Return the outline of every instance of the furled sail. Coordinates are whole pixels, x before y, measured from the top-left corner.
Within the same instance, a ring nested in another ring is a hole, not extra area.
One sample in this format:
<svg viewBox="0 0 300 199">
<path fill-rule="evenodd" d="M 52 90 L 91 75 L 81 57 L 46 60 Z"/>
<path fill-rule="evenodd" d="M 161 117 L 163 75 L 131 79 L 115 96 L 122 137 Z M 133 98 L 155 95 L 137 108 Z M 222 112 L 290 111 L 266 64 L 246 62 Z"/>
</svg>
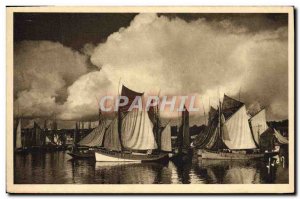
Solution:
<svg viewBox="0 0 300 199">
<path fill-rule="evenodd" d="M 225 149 L 229 148 L 225 145 L 223 140 L 225 139 L 229 139 L 229 136 L 227 132 L 221 127 L 220 123 L 220 121 L 222 125 L 225 121 L 225 118 L 223 114 L 221 112 L 221 117 L 219 117 L 220 112 L 218 107 L 218 110 L 216 112 L 214 118 L 210 123 L 210 129 L 211 131 L 210 138 L 205 146 L 206 149 L 216 150 L 221 149 Z"/>
<path fill-rule="evenodd" d="M 77 145 L 79 134 L 78 136 L 79 130 L 79 126 L 77 122 L 76 122 L 74 131 L 73 132 L 73 145 L 76 146 Z"/>
<path fill-rule="evenodd" d="M 171 140 L 171 128 L 170 124 L 166 124 L 168 125 L 163 129 L 161 136 L 161 150 L 163 151 L 170 152 L 172 151 Z"/>
<path fill-rule="evenodd" d="M 121 151 L 121 145 L 118 132 L 118 121 L 117 116 L 109 125 L 105 133 L 104 138 L 104 146 L 105 148 L 110 150 Z"/>
<path fill-rule="evenodd" d="M 257 145 L 259 145 L 259 138 L 262 133 L 265 132 L 268 128 L 266 121 L 266 114 L 265 109 L 262 109 L 262 110 L 252 117 L 249 120 L 251 127 L 254 139 Z"/>
<path fill-rule="evenodd" d="M 159 150 L 161 148 L 160 143 L 161 145 L 161 135 L 163 128 L 162 123 L 160 117 L 159 109 L 158 105 L 154 107 L 152 106 L 149 107 L 148 115 L 153 125 L 153 131 L 155 139 L 158 145 Z M 150 102 L 152 103 L 155 101 L 153 100 Z"/>
<path fill-rule="evenodd" d="M 223 131 L 225 130 L 228 135 L 228 139 L 223 139 L 224 142 L 226 146 L 230 149 L 252 149 L 256 148 L 256 146 L 252 137 L 252 136 L 248 121 L 248 118 L 245 105 L 244 105 L 240 108 L 228 118 L 227 119 L 223 125 Z"/>
<path fill-rule="evenodd" d="M 209 140 L 208 141 L 205 146 L 206 149 L 213 149 L 218 139 L 218 128 L 214 128 L 212 131 L 212 133 Z"/>
<path fill-rule="evenodd" d="M 206 148 L 207 145 L 211 140 L 214 135 L 218 125 L 218 116 L 216 108 L 210 107 L 209 116 L 208 124 L 206 128 L 205 126 L 204 133 L 203 131 L 202 135 L 198 135 L 194 141 L 194 146 L 196 146 L 198 148 Z"/>
<path fill-rule="evenodd" d="M 103 144 L 103 140 L 106 128 L 106 122 L 103 120 L 102 120 L 99 126 L 93 129 L 91 133 L 90 133 L 86 136 L 80 141 L 79 140 L 78 145 L 85 146 L 93 147 L 94 146 L 102 146 Z"/>
<path fill-rule="evenodd" d="M 183 138 L 183 149 L 184 149 L 188 150 L 190 147 L 190 140 L 189 123 L 189 113 L 187 109 L 186 110 L 186 106 L 185 109 L 182 113 L 182 122 Z"/>
<path fill-rule="evenodd" d="M 17 123 L 16 134 L 16 146 L 15 144 L 16 149 L 21 148 L 22 148 L 22 142 L 21 127 L 21 119 L 22 118 L 18 119 Z"/>
<path fill-rule="evenodd" d="M 157 144 L 154 137 L 152 124 L 146 111 L 144 110 L 141 111 L 137 110 L 131 110 L 133 111 L 129 112 L 123 120 L 122 125 L 122 132 L 121 136 L 123 148 L 124 147 L 129 149 L 142 150 L 157 149 Z"/>
<path fill-rule="evenodd" d="M 42 138 L 43 134 L 42 136 L 42 130 L 36 122 L 34 122 L 34 132 L 35 130 L 34 135 L 36 136 L 32 139 L 35 139 L 34 143 L 37 147 L 38 146 L 42 145 L 42 141 L 43 137 Z"/>
<path fill-rule="evenodd" d="M 280 144 L 288 144 L 288 139 L 287 138 L 282 136 L 275 128 L 274 130 L 274 134 Z"/>
</svg>

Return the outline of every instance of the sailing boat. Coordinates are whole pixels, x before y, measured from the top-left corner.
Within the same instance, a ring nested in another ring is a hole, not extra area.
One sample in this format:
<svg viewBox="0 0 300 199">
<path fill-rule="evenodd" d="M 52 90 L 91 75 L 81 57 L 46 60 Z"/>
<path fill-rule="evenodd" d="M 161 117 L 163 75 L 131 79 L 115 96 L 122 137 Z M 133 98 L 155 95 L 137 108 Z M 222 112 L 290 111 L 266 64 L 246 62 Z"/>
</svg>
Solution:
<svg viewBox="0 0 300 199">
<path fill-rule="evenodd" d="M 111 162 L 134 162 L 155 161 L 159 161 L 168 159 L 168 154 L 162 151 L 158 146 L 157 141 L 154 136 L 153 125 L 151 121 L 148 113 L 144 110 L 136 110 L 128 111 L 129 108 L 136 96 L 137 97 L 143 98 L 143 93 L 139 93 L 129 89 L 123 85 L 122 88 L 121 95 L 128 97 L 129 101 L 128 106 L 119 107 L 117 116 L 110 123 L 105 131 L 104 136 L 103 143 L 101 144 L 102 148 L 100 148 L 95 151 L 95 155 L 96 161 Z"/>
<path fill-rule="evenodd" d="M 99 125 L 95 128 L 87 135 L 82 139 L 78 142 L 78 134 L 79 130 L 78 127 L 78 123 L 76 123 L 76 129 L 74 130 L 73 141 L 73 145 L 72 149 L 68 154 L 74 158 L 81 158 L 79 159 L 86 158 L 93 158 L 95 157 L 94 153 L 94 149 L 97 147 L 102 145 L 104 137 L 104 134 L 106 130 L 107 126 L 106 120 L 102 116 L 101 110 L 99 108 Z M 91 126 L 90 124 L 89 127 Z"/>
<path fill-rule="evenodd" d="M 172 158 L 173 161 L 178 162 L 190 160 L 192 156 L 191 143 L 190 139 L 189 124 L 189 113 L 185 106 L 184 109 L 184 111 L 182 111 L 182 118 L 181 125 L 178 132 L 177 141 L 178 147 L 178 151 Z"/>
<path fill-rule="evenodd" d="M 265 156 L 267 156 L 271 157 L 279 153 L 272 149 L 274 148 L 273 137 L 277 135 L 275 135 L 276 130 L 269 127 L 268 126 L 266 120 L 266 116 L 265 109 L 261 109 L 261 110 L 249 119 L 249 122 L 252 134 L 256 145 L 260 150 L 265 151 Z M 268 147 L 265 146 L 267 145 Z"/>
<path fill-rule="evenodd" d="M 161 151 L 167 152 L 169 156 L 169 157 L 174 155 L 172 153 L 171 135 L 171 127 L 169 122 L 163 129 L 161 133 L 161 146 L 160 144 L 161 148 Z"/>
<path fill-rule="evenodd" d="M 210 120 L 207 129 L 208 134 L 204 142 L 201 144 L 204 149 L 200 151 L 203 159 L 253 159 L 260 158 L 264 157 L 264 153 L 260 153 L 258 149 L 256 144 L 248 122 L 248 117 L 246 109 L 245 104 L 239 101 L 224 95 L 223 103 L 219 102 L 219 106 L 217 111 L 212 112 Z"/>
<path fill-rule="evenodd" d="M 261 146 L 260 145 L 260 137 L 268 128 L 266 121 L 266 116 L 265 109 L 261 109 L 261 110 L 249 119 L 250 127 L 253 134 L 254 140 L 257 147 Z"/>
<path fill-rule="evenodd" d="M 22 139 L 21 126 L 21 118 L 18 118 L 17 120 L 17 124 L 15 132 L 16 132 L 15 135 L 15 151 L 18 152 L 22 151 L 23 149 Z"/>
<path fill-rule="evenodd" d="M 90 133 L 81 140 L 78 143 L 78 134 L 79 130 L 78 127 L 80 124 L 80 122 L 78 126 L 78 124 L 76 121 L 76 127 L 74 131 L 73 138 L 73 145 L 71 151 L 67 153 L 73 158 L 80 159 L 90 158 L 94 158 L 95 157 L 94 150 L 92 147 L 95 147 L 101 143 L 103 138 L 104 133 L 104 129 L 102 125 L 101 124 L 90 132 Z"/>
<path fill-rule="evenodd" d="M 41 148 L 42 142 L 42 130 L 36 122 L 34 120 L 34 126 L 32 130 L 33 135 L 32 138 L 32 150 L 39 150 Z"/>
</svg>

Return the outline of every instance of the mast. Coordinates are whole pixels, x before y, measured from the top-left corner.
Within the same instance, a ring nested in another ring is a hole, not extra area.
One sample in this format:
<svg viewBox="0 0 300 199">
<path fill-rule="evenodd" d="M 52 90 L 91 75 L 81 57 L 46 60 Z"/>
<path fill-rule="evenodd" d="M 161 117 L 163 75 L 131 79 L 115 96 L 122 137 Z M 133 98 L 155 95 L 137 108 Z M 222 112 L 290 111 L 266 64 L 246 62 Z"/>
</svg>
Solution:
<svg viewBox="0 0 300 199">
<path fill-rule="evenodd" d="M 156 115 L 156 129 L 157 141 L 156 141 L 158 146 L 158 150 L 161 150 L 161 135 L 160 130 L 159 119 L 160 115 L 159 106 L 159 102 L 157 103 L 156 112 L 157 112 Z M 160 94 L 160 90 L 159 89 L 158 97 L 159 99 Z"/>
<path fill-rule="evenodd" d="M 75 146 L 76 148 L 77 142 L 77 136 L 78 128 L 78 124 L 76 121 L 75 128 L 73 136 L 73 146 Z"/>
<path fill-rule="evenodd" d="M 204 113 L 205 125 L 207 125 L 207 122 L 205 109 L 203 101 L 203 98 L 201 97 L 203 108 Z"/>
<path fill-rule="evenodd" d="M 218 113 L 219 119 L 218 117 L 219 120 L 218 125 L 218 129 L 219 141 L 222 140 L 221 127 L 221 102 L 219 98 L 219 115 Z M 219 142 L 218 143 L 219 145 Z"/>
<path fill-rule="evenodd" d="M 123 151 L 123 145 L 121 140 L 122 130 L 122 117 L 119 107 L 118 108 L 117 117 L 118 133 L 119 136 L 118 136 L 120 143 L 121 147 L 121 151 Z M 119 80 L 117 94 L 119 98 L 120 95 L 120 94 L 119 90 L 121 78 Z M 121 101 L 119 101 L 118 106 L 120 102 Z M 119 100 L 121 99 L 117 99 Z"/>
</svg>

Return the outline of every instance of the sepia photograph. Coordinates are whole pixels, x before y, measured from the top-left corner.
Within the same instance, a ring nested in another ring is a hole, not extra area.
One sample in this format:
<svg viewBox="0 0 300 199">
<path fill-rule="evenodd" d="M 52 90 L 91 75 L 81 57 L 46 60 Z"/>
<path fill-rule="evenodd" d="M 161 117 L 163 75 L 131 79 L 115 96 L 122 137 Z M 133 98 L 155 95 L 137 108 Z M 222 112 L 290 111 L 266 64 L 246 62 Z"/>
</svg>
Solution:
<svg viewBox="0 0 300 199">
<path fill-rule="evenodd" d="M 294 193 L 295 178 L 294 79 L 294 7 L 7 7 L 7 144 L 7 192 L 12 193 L 227 193 Z"/>
</svg>

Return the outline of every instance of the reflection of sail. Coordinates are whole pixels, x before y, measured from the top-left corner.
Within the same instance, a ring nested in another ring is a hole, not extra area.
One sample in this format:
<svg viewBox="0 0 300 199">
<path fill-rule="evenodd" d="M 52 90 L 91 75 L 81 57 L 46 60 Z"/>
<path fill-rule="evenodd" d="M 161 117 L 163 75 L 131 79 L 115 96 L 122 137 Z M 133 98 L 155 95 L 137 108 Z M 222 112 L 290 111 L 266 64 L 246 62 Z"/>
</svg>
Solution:
<svg viewBox="0 0 300 199">
<path fill-rule="evenodd" d="M 259 183 L 259 175 L 257 172 L 255 162 L 245 161 L 236 161 L 216 160 L 202 160 L 199 166 L 203 169 L 207 169 L 208 180 L 212 183 L 233 184 L 248 184 Z"/>
<path fill-rule="evenodd" d="M 175 166 L 175 169 L 177 174 L 178 182 L 181 183 L 186 184 L 190 184 L 191 182 L 191 178 L 190 171 L 191 173 L 192 162 L 185 162 L 184 164 L 182 163 L 176 163 L 176 162 L 173 164 L 171 164 Z"/>
<path fill-rule="evenodd" d="M 227 171 L 224 179 L 224 183 L 233 184 L 250 184 L 257 183 L 256 181 L 255 183 L 256 169 L 254 168 L 242 168 L 236 167 L 238 168 L 231 168 Z"/>
<path fill-rule="evenodd" d="M 71 175 L 67 177 L 72 181 L 70 182 L 80 184 L 90 183 L 94 181 L 95 172 L 94 167 L 95 169 L 95 162 L 93 161 L 89 161 L 76 159 L 72 159 L 68 161 L 69 165 L 68 165 L 72 171 L 71 173 L 69 172 L 66 173 L 66 175 Z"/>
<path fill-rule="evenodd" d="M 110 163 L 96 162 L 95 169 L 95 174 L 97 179 L 101 180 L 100 184 L 101 183 L 110 184 L 151 184 L 155 183 L 160 182 L 159 178 L 162 178 L 162 183 L 170 183 L 170 179 L 169 181 L 166 177 L 171 175 L 164 175 L 167 170 L 164 170 L 162 165 L 157 163 L 146 163 L 142 164 L 130 163 L 122 163 L 112 162 Z M 164 172 L 162 173 L 159 172 Z"/>
</svg>

